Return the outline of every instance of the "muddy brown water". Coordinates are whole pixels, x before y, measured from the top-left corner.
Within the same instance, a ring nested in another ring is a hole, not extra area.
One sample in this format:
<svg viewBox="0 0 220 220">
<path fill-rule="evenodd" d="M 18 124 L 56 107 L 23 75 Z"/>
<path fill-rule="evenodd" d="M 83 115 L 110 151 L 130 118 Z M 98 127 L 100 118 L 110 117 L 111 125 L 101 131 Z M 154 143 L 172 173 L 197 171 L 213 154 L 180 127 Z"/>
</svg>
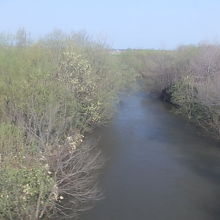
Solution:
<svg viewBox="0 0 220 220">
<path fill-rule="evenodd" d="M 220 220 L 220 148 L 219 143 L 202 135 L 199 129 L 180 117 L 171 113 L 168 106 L 147 93 L 138 93 L 136 94 L 124 97 L 111 124 L 101 131 L 102 138 L 99 145 L 108 159 L 101 178 L 100 179 L 104 192 L 105 198 L 96 203 L 95 207 L 89 211 L 81 215 L 80 220 Z"/>
</svg>

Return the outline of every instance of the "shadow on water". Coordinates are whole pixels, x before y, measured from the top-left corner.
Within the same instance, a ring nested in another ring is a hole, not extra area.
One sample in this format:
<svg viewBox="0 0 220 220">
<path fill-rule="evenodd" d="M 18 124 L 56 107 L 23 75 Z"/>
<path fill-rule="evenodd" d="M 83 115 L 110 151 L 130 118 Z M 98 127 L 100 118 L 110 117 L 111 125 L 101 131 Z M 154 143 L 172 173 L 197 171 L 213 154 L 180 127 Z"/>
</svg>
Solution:
<svg viewBox="0 0 220 220">
<path fill-rule="evenodd" d="M 139 93 L 137 94 L 123 97 L 122 101 L 119 106 L 119 110 L 112 123 L 101 131 L 102 138 L 100 145 L 105 155 L 109 158 L 102 176 L 101 182 L 105 191 L 105 198 L 97 203 L 96 207 L 81 216 L 81 220 L 182 220 L 220 220 L 220 149 L 218 143 L 202 135 L 197 128 L 180 117 L 171 113 L 168 106 L 146 93 Z"/>
</svg>

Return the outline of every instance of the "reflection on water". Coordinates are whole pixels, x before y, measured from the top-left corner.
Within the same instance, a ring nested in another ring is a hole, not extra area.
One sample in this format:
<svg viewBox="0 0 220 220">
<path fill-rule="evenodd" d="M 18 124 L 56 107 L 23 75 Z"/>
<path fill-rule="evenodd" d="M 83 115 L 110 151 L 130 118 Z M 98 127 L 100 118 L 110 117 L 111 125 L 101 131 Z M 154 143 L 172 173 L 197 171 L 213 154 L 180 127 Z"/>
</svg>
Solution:
<svg viewBox="0 0 220 220">
<path fill-rule="evenodd" d="M 101 181 L 105 192 L 105 199 L 98 202 L 95 208 L 81 216 L 81 220 L 194 220 L 220 220 L 220 151 L 219 144 L 201 135 L 197 129 L 179 117 L 169 112 L 166 105 L 147 94 L 138 94 L 127 97 L 125 97 L 119 107 L 119 110 L 111 125 L 102 131 L 102 139 L 100 145 L 108 159 Z"/>
</svg>

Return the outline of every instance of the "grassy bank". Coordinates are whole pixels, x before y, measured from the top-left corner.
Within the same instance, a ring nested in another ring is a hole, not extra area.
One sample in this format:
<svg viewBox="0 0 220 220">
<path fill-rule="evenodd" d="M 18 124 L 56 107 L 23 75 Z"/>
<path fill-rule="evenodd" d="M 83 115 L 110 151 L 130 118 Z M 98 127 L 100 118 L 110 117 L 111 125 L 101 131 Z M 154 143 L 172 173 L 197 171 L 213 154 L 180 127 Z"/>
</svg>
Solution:
<svg viewBox="0 0 220 220">
<path fill-rule="evenodd" d="M 211 134 L 218 138 L 220 137 L 220 62 L 220 49 L 219 45 L 201 45 L 197 46 L 185 46 L 172 51 L 144 50 L 128 50 L 121 54 L 123 60 L 141 76 L 145 83 L 145 87 L 150 90 L 157 93 L 165 100 L 170 102 L 176 106 L 176 112 L 184 115 L 205 129 Z"/>
<path fill-rule="evenodd" d="M 0 114 L 0 173 L 1 177 L 0 186 L 0 219 L 29 219 L 52 218 L 57 215 L 61 218 L 76 217 L 80 211 L 84 210 L 94 200 L 98 199 L 100 195 L 96 185 L 96 171 L 101 168 L 100 152 L 84 137 L 95 128 L 107 122 L 114 111 L 114 104 L 117 100 L 117 95 L 120 90 L 134 81 L 134 76 L 124 65 L 120 65 L 118 57 L 109 53 L 109 48 L 102 44 L 89 39 L 86 34 L 77 34 L 67 35 L 60 32 L 55 32 L 35 42 L 31 41 L 24 30 L 20 30 L 14 35 L 0 34 Z"/>
</svg>

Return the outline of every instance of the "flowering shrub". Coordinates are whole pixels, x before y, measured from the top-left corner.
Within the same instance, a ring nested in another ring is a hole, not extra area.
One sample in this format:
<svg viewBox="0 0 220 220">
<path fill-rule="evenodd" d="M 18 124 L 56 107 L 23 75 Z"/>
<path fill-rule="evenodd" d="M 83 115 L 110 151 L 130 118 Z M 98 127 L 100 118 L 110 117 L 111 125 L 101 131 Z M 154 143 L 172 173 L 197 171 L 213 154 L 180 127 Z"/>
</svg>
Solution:
<svg viewBox="0 0 220 220">
<path fill-rule="evenodd" d="M 53 190 L 55 185 L 53 178 L 49 175 L 44 167 L 38 167 L 30 168 L 22 167 L 18 168 L 8 166 L 0 170 L 1 181 L 0 182 L 0 219 L 37 219 L 44 216 L 45 213 L 53 206 L 53 202 L 56 198 L 56 194 Z"/>
</svg>

